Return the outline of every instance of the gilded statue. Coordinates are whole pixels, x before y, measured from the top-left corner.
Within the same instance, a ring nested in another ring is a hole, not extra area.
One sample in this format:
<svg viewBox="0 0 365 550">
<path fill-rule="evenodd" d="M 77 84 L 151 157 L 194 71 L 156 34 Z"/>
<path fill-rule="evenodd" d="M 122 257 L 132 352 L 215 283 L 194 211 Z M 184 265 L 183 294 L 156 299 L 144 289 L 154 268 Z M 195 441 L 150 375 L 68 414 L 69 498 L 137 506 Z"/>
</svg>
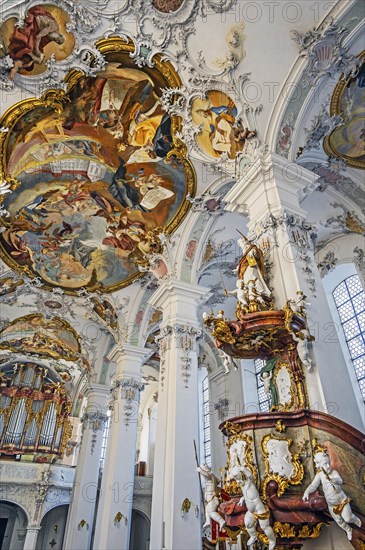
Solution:
<svg viewBox="0 0 365 550">
<path fill-rule="evenodd" d="M 237 308 L 245 313 L 264 310 L 272 304 L 271 292 L 265 280 L 265 271 L 263 253 L 259 247 L 242 235 L 242 236 L 237 242 L 241 249 L 243 254 L 239 263 L 236 269 L 238 278 L 236 285 L 236 289 L 227 293 L 229 294 L 236 295 L 240 306 Z"/>
</svg>

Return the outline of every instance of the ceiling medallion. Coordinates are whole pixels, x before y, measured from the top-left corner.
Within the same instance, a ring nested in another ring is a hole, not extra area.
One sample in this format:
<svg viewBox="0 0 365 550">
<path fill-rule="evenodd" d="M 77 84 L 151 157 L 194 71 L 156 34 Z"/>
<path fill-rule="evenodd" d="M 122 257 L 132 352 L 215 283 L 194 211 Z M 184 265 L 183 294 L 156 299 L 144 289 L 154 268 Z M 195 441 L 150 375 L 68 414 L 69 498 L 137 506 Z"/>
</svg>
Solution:
<svg viewBox="0 0 365 550">
<path fill-rule="evenodd" d="M 165 13 L 169 13 L 178 11 L 183 4 L 185 0 L 152 0 L 152 4 L 155 8 L 157 10 L 160 12 Z"/>
<path fill-rule="evenodd" d="M 63 305 L 59 302 L 55 300 L 46 300 L 44 303 L 44 304 L 47 308 L 55 310 L 60 309 L 62 309 Z"/>
<path fill-rule="evenodd" d="M 81 71 L 71 70 L 66 79 L 67 91 L 49 90 L 39 99 L 29 99 L 12 106 L 1 119 L 0 125 L 10 130 L 0 134 L 1 178 L 10 183 L 12 192 L 3 197 L 3 205 L 10 215 L 1 219 L 4 229 L 0 236 L 0 248 L 4 261 L 12 268 L 41 278 L 45 287 L 60 287 L 71 294 L 82 288 L 111 292 L 129 284 L 139 275 L 138 263 L 149 250 L 151 233 L 159 226 L 167 233 L 174 231 L 188 211 L 187 194 L 195 195 L 195 177 L 192 166 L 186 157 L 187 149 L 176 137 L 182 119 L 164 112 L 159 101 L 163 89 L 180 87 L 180 78 L 170 64 L 155 55 L 153 67 L 138 68 L 130 56 L 135 51 L 132 43 L 127 44 L 120 38 L 99 41 L 96 45 L 107 61 L 106 68 L 94 77 L 86 77 Z"/>
</svg>

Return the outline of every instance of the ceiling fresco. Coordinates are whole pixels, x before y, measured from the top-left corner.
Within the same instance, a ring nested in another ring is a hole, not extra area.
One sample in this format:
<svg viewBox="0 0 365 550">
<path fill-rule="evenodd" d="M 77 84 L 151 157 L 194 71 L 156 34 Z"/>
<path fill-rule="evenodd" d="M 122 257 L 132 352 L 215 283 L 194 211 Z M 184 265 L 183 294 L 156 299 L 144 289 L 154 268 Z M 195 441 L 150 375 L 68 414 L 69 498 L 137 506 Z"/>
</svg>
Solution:
<svg viewBox="0 0 365 550">
<path fill-rule="evenodd" d="M 78 335 L 67 322 L 57 317 L 48 320 L 41 314 L 32 314 L 17 319 L 9 324 L 0 333 L 0 349 L 6 349 L 60 359 L 71 360 L 78 359 L 81 350 Z"/>
<path fill-rule="evenodd" d="M 67 58 L 73 50 L 75 43 L 74 35 L 66 30 L 69 22 L 69 16 L 61 9 L 53 5 L 43 4 L 31 7 L 27 12 L 23 20 L 18 22 L 14 16 L 8 19 L 0 26 L 0 35 L 1 39 L 0 58 L 4 58 L 7 54 L 11 58 L 13 65 L 10 69 L 10 78 L 13 79 L 17 72 L 23 75 L 35 75 L 43 73 L 47 67 L 46 63 L 53 55 L 56 61 L 61 61 Z"/>
<path fill-rule="evenodd" d="M 326 152 L 332 155 L 343 158 L 350 166 L 365 169 L 365 51 L 360 56 L 363 62 L 358 71 L 356 76 L 345 81 L 341 79 L 335 89 L 333 95 L 331 105 L 331 115 L 340 115 L 344 122 L 325 140 L 324 145 Z"/>
<path fill-rule="evenodd" d="M 192 108 L 192 118 L 195 123 L 201 127 L 201 131 L 197 136 L 197 143 L 210 157 L 219 158 L 224 154 L 230 159 L 234 159 L 237 153 L 243 150 L 246 139 L 249 139 L 256 134 L 255 130 L 249 130 L 244 128 L 238 116 L 238 110 L 233 100 L 226 94 L 220 91 L 215 90 L 207 91 L 206 98 L 197 98 L 193 101 Z"/>
<path fill-rule="evenodd" d="M 186 149 L 176 138 L 181 119 L 164 112 L 159 99 L 164 88 L 178 86 L 180 82 L 171 65 L 156 58 L 153 67 L 137 68 L 130 55 L 134 48 L 119 39 L 102 40 L 98 46 L 107 59 L 106 68 L 95 76 L 88 76 L 72 70 L 67 77 L 67 90 L 48 91 L 41 99 L 26 100 L 14 106 L 4 115 L 0 125 L 10 129 L 2 135 L 3 177 L 11 182 L 12 190 L 5 198 L 4 205 L 11 215 L 3 220 L 5 228 L 0 237 L 0 243 L 5 261 L 12 267 L 40 277 L 47 286 L 59 286 L 71 293 L 83 287 L 94 290 L 112 291 L 126 285 L 139 273 L 137 263 L 149 249 L 151 232 L 160 226 L 169 232 L 174 230 L 188 210 L 186 195 L 195 193 L 195 180 L 192 167 L 186 158 Z"/>
</svg>

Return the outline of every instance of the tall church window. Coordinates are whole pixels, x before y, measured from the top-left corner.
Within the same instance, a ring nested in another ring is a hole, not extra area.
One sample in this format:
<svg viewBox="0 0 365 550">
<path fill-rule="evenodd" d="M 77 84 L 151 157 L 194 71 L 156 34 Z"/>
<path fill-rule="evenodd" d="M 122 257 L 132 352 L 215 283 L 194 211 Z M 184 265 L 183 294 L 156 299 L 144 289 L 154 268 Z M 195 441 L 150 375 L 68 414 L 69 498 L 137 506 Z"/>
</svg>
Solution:
<svg viewBox="0 0 365 550">
<path fill-rule="evenodd" d="M 110 422 L 111 420 L 110 411 L 108 411 L 108 418 L 104 425 L 103 436 L 101 448 L 100 466 L 100 470 L 103 471 L 105 462 L 106 451 L 108 439 L 110 428 Z"/>
<path fill-rule="evenodd" d="M 333 291 L 333 296 L 337 309 L 351 358 L 363 398 L 365 401 L 365 293 L 358 275 L 353 275 L 343 280 Z"/>
<path fill-rule="evenodd" d="M 207 375 L 202 382 L 203 404 L 203 437 L 204 455 L 205 463 L 209 466 L 211 466 L 211 441 L 210 422 L 209 399 L 209 381 Z"/>
<path fill-rule="evenodd" d="M 266 361 L 262 359 L 256 359 L 254 362 L 255 367 L 256 379 L 257 386 L 258 400 L 260 412 L 270 412 L 270 400 L 264 390 L 264 385 L 260 377 L 260 373 L 261 369 L 266 365 Z"/>
</svg>

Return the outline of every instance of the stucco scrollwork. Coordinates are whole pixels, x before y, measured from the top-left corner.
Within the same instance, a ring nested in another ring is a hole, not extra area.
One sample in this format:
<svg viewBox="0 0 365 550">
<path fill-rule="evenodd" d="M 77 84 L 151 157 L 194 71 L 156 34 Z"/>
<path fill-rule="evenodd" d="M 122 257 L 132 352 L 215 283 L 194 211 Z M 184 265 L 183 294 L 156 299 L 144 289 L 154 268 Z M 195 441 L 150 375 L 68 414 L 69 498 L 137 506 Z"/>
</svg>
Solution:
<svg viewBox="0 0 365 550">
<path fill-rule="evenodd" d="M 359 66 L 359 60 L 348 52 L 348 47 L 344 45 L 344 40 L 349 31 L 348 26 L 354 19 L 348 21 L 344 26 L 340 26 L 330 18 L 316 30 L 314 29 L 305 33 L 300 33 L 296 30 L 292 30 L 293 38 L 300 47 L 300 55 L 306 57 L 309 62 L 305 71 L 305 81 L 311 84 L 317 83 L 320 78 L 326 75 L 331 77 L 340 71 L 344 73 L 344 78 L 350 76 L 354 76 Z"/>
</svg>

